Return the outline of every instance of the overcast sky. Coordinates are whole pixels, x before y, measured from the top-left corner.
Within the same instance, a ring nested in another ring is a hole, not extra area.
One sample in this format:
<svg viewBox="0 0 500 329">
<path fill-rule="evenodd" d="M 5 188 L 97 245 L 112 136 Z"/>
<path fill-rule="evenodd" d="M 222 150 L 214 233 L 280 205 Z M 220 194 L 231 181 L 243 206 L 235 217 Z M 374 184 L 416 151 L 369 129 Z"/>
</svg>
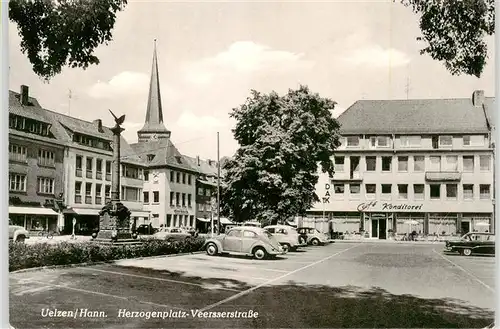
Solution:
<svg viewBox="0 0 500 329">
<path fill-rule="evenodd" d="M 165 125 L 172 133 L 172 140 L 183 154 L 216 159 L 216 132 L 220 131 L 221 156 L 233 154 L 237 147 L 231 132 L 234 123 L 228 115 L 232 108 L 243 104 L 251 89 L 264 92 L 275 90 L 281 93 L 305 83 L 313 91 L 337 101 L 336 115 L 360 99 L 407 99 L 406 87 L 409 81 L 409 98 L 469 98 L 475 89 L 484 89 L 487 96 L 494 95 L 493 39 L 490 40 L 490 60 L 481 79 L 464 76 L 451 76 L 441 63 L 418 53 L 423 45 L 414 40 L 419 36 L 418 18 L 407 8 L 391 1 L 272 2 L 196 2 L 130 1 L 124 11 L 118 14 L 112 43 L 99 47 L 96 54 L 102 63 L 86 70 L 66 68 L 48 84 L 35 76 L 27 59 L 21 52 L 15 24 L 10 23 L 10 89 L 18 91 L 21 84 L 30 85 L 30 93 L 46 108 L 87 120 L 102 118 L 105 124 L 113 125 L 107 108 L 118 114 L 126 114 L 125 137 L 131 143 L 137 141 L 137 131 L 144 123 L 152 59 L 153 39 L 157 39 L 158 58 Z"/>
</svg>

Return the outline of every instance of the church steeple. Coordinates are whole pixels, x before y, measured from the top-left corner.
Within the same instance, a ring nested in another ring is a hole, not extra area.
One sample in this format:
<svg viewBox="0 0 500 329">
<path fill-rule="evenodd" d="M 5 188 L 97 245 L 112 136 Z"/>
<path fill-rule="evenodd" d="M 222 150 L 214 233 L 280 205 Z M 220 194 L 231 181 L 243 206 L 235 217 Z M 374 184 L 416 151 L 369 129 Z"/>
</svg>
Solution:
<svg viewBox="0 0 500 329">
<path fill-rule="evenodd" d="M 163 116 L 161 98 L 159 77 L 158 68 L 156 46 L 156 38 L 154 41 L 154 47 L 152 68 L 151 75 L 147 108 L 144 127 L 137 132 L 138 136 L 138 141 L 141 142 L 152 140 L 169 138 L 171 133 L 165 126 L 163 122 Z"/>
</svg>

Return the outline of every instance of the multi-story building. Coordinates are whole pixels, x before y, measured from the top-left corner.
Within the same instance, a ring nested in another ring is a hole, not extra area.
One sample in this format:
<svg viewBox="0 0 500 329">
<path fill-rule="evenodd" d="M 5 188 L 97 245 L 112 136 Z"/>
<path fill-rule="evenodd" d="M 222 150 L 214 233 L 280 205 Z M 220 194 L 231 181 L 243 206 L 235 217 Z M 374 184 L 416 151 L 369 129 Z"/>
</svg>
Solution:
<svg viewBox="0 0 500 329">
<path fill-rule="evenodd" d="M 138 143 L 131 144 L 133 150 L 147 166 L 147 171 L 144 177 L 143 203 L 145 209 L 151 212 L 151 225 L 155 227 L 165 226 L 170 227 L 195 227 L 195 184 L 197 172 L 190 164 L 188 160 L 180 153 L 170 140 L 171 132 L 167 130 L 163 122 L 163 117 L 156 50 L 156 46 L 154 51 L 149 93 L 144 127 L 138 131 Z"/>
<path fill-rule="evenodd" d="M 367 237 L 385 239 L 390 232 L 403 233 L 414 231 L 424 234 L 453 234 L 464 233 L 474 230 L 494 230 L 494 150 L 491 137 L 492 125 L 490 120 L 494 99 L 484 97 L 484 91 L 474 91 L 472 99 L 370 100 L 357 101 L 337 119 L 341 125 L 342 145 L 334 154 L 335 172 L 334 177 L 320 176 L 317 192 L 322 199 L 310 212 L 310 217 L 316 217 L 316 221 L 329 221 L 335 231 L 363 232 Z"/>
<path fill-rule="evenodd" d="M 22 85 L 20 93 L 9 91 L 9 218 L 13 224 L 23 226 L 30 231 L 41 230 L 55 230 L 62 218 L 59 200 L 63 189 L 63 167 L 64 145 L 58 138 L 58 134 L 53 128 L 52 122 L 35 98 L 29 97 L 29 87 Z"/>
</svg>

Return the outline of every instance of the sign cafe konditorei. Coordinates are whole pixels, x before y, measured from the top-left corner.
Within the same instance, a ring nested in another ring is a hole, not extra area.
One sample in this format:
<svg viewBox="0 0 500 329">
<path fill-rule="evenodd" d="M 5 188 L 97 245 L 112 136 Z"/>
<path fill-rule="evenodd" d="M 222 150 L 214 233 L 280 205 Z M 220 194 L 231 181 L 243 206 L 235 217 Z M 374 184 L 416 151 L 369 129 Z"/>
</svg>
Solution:
<svg viewBox="0 0 500 329">
<path fill-rule="evenodd" d="M 387 202 L 372 201 L 370 202 L 362 203 L 358 204 L 357 209 L 359 212 L 374 211 L 392 211 L 396 210 L 403 211 L 417 211 L 422 210 L 423 204 L 413 204 L 415 205 L 404 203 L 396 203 L 398 204 Z"/>
</svg>

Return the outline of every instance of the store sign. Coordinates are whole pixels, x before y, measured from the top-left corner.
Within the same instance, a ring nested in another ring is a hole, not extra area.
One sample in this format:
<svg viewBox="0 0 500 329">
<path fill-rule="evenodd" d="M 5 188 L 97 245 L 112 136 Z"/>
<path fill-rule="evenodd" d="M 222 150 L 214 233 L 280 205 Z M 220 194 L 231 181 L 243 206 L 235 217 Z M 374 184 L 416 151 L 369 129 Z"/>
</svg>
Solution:
<svg viewBox="0 0 500 329">
<path fill-rule="evenodd" d="M 326 190 L 324 197 L 323 195 L 322 202 L 323 204 L 328 203 L 330 203 L 330 188 L 331 188 L 330 184 L 326 183 L 325 186 L 325 192 Z"/>
<path fill-rule="evenodd" d="M 422 210 L 423 204 L 396 203 L 387 202 L 373 201 L 362 203 L 357 205 L 357 210 L 361 212 L 366 211 L 413 211 L 411 210 L 417 211 Z"/>
<path fill-rule="evenodd" d="M 174 212 L 176 214 L 189 214 L 189 212 L 187 210 L 183 209 L 175 209 Z"/>
</svg>

